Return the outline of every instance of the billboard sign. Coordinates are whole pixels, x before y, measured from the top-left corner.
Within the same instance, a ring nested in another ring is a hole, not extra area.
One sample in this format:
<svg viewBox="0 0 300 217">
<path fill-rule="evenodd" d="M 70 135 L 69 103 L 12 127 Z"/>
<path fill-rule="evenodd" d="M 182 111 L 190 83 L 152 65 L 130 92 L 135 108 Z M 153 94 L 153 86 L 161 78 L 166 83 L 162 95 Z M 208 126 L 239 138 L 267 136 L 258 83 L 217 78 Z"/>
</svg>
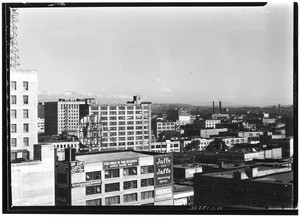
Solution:
<svg viewBox="0 0 300 217">
<path fill-rule="evenodd" d="M 167 186 L 169 187 L 157 188 L 155 190 L 155 195 L 154 200 L 157 201 L 161 201 L 173 199 L 173 186 Z"/>
<path fill-rule="evenodd" d="M 72 174 L 76 173 L 80 173 L 84 172 L 84 162 L 78 161 L 72 161 L 71 164 L 71 172 Z"/>
<path fill-rule="evenodd" d="M 103 168 L 106 169 L 112 169 L 124 167 L 138 166 L 139 164 L 138 158 L 133 158 L 129 159 L 125 159 L 110 161 L 104 161 L 103 164 Z"/>
<path fill-rule="evenodd" d="M 102 180 L 98 179 L 100 180 L 91 180 L 86 182 L 74 183 L 72 184 L 72 188 L 83 187 L 91 186 L 99 184 L 103 183 L 102 182 Z"/>
<path fill-rule="evenodd" d="M 188 205 L 188 201 L 187 197 L 183 198 L 174 199 L 174 205 L 178 206 L 185 205 L 183 206 Z"/>
<path fill-rule="evenodd" d="M 173 183 L 173 159 L 171 154 L 165 154 L 163 155 L 159 155 L 154 157 L 154 178 L 155 184 L 154 182 L 155 187 L 169 185 Z"/>
</svg>

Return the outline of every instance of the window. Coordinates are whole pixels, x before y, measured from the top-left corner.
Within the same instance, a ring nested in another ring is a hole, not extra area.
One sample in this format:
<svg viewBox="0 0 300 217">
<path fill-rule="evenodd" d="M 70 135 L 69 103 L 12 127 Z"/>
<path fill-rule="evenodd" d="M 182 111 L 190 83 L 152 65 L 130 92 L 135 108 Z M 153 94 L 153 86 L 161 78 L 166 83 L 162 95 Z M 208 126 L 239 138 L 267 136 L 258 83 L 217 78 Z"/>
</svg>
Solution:
<svg viewBox="0 0 300 217">
<path fill-rule="evenodd" d="M 17 158 L 17 154 L 18 153 L 14 152 L 12 153 L 11 154 L 11 160 L 15 160 Z"/>
<path fill-rule="evenodd" d="M 127 130 L 134 130 L 134 127 L 133 126 L 129 126 L 128 125 Z"/>
<path fill-rule="evenodd" d="M 25 123 L 24 125 L 23 123 L 23 131 L 24 133 L 28 133 L 29 131 L 29 124 Z"/>
<path fill-rule="evenodd" d="M 16 119 L 17 117 L 17 111 L 14 109 L 12 109 L 11 112 L 11 117 L 12 119 Z"/>
<path fill-rule="evenodd" d="M 127 106 L 127 110 L 133 110 L 133 106 Z"/>
<path fill-rule="evenodd" d="M 123 183 L 124 188 L 123 186 L 123 188 L 124 190 L 137 188 L 137 180 L 133 180 L 135 181 L 127 181 Z"/>
<path fill-rule="evenodd" d="M 101 206 L 101 199 L 95 199 L 91 200 L 87 200 L 86 202 L 86 206 Z"/>
<path fill-rule="evenodd" d="M 28 104 L 28 97 L 29 96 L 25 95 L 23 97 L 23 104 Z"/>
<path fill-rule="evenodd" d="M 11 81 L 11 90 L 16 90 L 17 89 L 16 86 L 16 81 Z"/>
<path fill-rule="evenodd" d="M 145 192 L 141 192 L 141 198 L 142 200 L 147 199 L 154 198 L 154 191 L 147 191 Z"/>
<path fill-rule="evenodd" d="M 17 101 L 16 96 L 17 95 L 12 95 L 11 98 L 11 102 L 12 104 L 16 104 Z"/>
<path fill-rule="evenodd" d="M 123 174 L 124 176 L 137 175 L 137 168 L 136 167 L 133 167 L 129 168 L 124 168 L 123 170 Z"/>
<path fill-rule="evenodd" d="M 17 139 L 16 138 L 12 138 L 11 141 L 11 145 L 12 147 L 16 147 L 17 145 Z"/>
<path fill-rule="evenodd" d="M 153 173 L 154 171 L 154 166 L 152 165 L 148 166 L 141 166 L 141 174 Z"/>
<path fill-rule="evenodd" d="M 23 140 L 23 145 L 25 146 L 29 146 L 29 138 L 28 137 L 24 137 Z"/>
<path fill-rule="evenodd" d="M 90 186 L 86 187 L 86 195 L 96 194 L 100 194 L 101 192 L 101 185 L 98 185 L 94 186 Z"/>
<path fill-rule="evenodd" d="M 135 123 L 132 121 L 127 121 L 127 125 L 133 125 Z"/>
<path fill-rule="evenodd" d="M 12 124 L 11 127 L 11 131 L 12 133 L 16 133 L 17 131 L 17 125 L 16 124 Z"/>
<path fill-rule="evenodd" d="M 109 170 L 105 170 L 105 178 L 110 178 L 119 177 L 119 169 L 113 169 Z"/>
<path fill-rule="evenodd" d="M 118 130 L 125 130 L 125 127 L 119 127 Z"/>
<path fill-rule="evenodd" d="M 109 114 L 112 115 L 117 115 L 117 112 L 115 111 L 110 111 Z"/>
<path fill-rule="evenodd" d="M 86 175 L 86 181 L 93 180 L 97 180 L 101 179 L 101 171 L 98 171 L 94 172 L 87 172 Z"/>
<path fill-rule="evenodd" d="M 29 114 L 28 109 L 23 109 L 23 118 L 28 118 L 29 116 Z"/>
<path fill-rule="evenodd" d="M 109 184 L 106 184 L 105 187 L 105 192 L 109 192 L 118 191 L 120 190 L 119 183 L 113 183 Z"/>
<path fill-rule="evenodd" d="M 23 88 L 24 90 L 28 90 L 28 82 L 24 81 L 23 84 Z"/>
<path fill-rule="evenodd" d="M 101 115 L 105 115 L 109 114 L 105 111 L 100 112 Z"/>
<path fill-rule="evenodd" d="M 150 178 L 146 179 L 141 179 L 141 187 L 153 186 L 154 184 L 154 178 Z"/>
<path fill-rule="evenodd" d="M 120 115 L 124 115 L 125 113 L 125 111 L 119 111 L 118 114 Z M 120 108 L 119 107 L 119 109 L 120 109 Z"/>
<path fill-rule="evenodd" d="M 128 194 L 124 195 L 123 199 L 125 204 L 126 201 L 127 202 L 137 201 L 137 193 L 132 193 L 134 194 Z"/>
<path fill-rule="evenodd" d="M 101 106 L 100 109 L 103 110 L 107 110 L 107 106 Z"/>
<path fill-rule="evenodd" d="M 120 204 L 120 196 L 114 196 L 112 197 L 106 197 L 105 200 L 105 205 L 109 205 Z"/>
<path fill-rule="evenodd" d="M 117 117 L 116 116 L 112 116 L 108 119 L 113 120 L 117 120 Z"/>
</svg>

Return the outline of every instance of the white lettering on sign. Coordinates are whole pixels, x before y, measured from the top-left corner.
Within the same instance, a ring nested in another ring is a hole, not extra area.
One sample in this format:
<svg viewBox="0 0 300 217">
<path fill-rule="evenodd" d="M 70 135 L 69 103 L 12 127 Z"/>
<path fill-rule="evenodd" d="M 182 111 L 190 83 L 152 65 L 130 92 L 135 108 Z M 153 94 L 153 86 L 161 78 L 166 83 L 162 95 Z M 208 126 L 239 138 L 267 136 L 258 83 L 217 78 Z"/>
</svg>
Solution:
<svg viewBox="0 0 300 217">
<path fill-rule="evenodd" d="M 167 157 L 166 157 L 162 159 L 158 158 L 157 162 L 156 163 L 157 165 L 166 164 L 170 164 L 171 163 L 171 159 Z"/>
<path fill-rule="evenodd" d="M 155 189 L 155 201 L 165 200 L 170 199 L 174 198 L 173 197 L 172 187 L 167 187 L 169 188 Z"/>
<path fill-rule="evenodd" d="M 180 199 L 175 199 L 174 201 L 174 205 L 187 205 L 187 198 L 178 198 Z"/>
<path fill-rule="evenodd" d="M 170 174 L 171 173 L 171 169 L 169 168 L 166 168 L 162 169 L 157 169 L 159 170 L 155 173 L 158 175 L 166 174 Z"/>
</svg>

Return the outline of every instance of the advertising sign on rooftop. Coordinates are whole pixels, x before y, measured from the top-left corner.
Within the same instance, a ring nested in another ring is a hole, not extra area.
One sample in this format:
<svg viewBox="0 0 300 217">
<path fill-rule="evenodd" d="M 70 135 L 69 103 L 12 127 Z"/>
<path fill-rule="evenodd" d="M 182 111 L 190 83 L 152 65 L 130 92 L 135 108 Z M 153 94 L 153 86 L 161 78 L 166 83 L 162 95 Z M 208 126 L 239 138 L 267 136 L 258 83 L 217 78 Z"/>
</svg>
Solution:
<svg viewBox="0 0 300 217">
<path fill-rule="evenodd" d="M 169 185 L 173 183 L 173 159 L 171 154 L 166 154 L 164 155 L 159 155 L 154 157 L 154 178 L 155 184 L 154 182 L 155 187 Z"/>
<path fill-rule="evenodd" d="M 84 172 L 84 162 L 78 161 L 72 161 L 71 164 L 71 171 L 72 175 L 74 173 L 80 173 Z"/>
<path fill-rule="evenodd" d="M 173 199 L 173 186 L 167 186 L 169 187 L 157 188 L 155 190 L 155 201 L 160 201 Z"/>
<path fill-rule="evenodd" d="M 125 159 L 110 161 L 104 161 L 103 164 L 103 168 L 106 169 L 111 169 L 125 167 L 138 166 L 139 164 L 138 158 L 133 158 L 129 159 Z"/>
</svg>

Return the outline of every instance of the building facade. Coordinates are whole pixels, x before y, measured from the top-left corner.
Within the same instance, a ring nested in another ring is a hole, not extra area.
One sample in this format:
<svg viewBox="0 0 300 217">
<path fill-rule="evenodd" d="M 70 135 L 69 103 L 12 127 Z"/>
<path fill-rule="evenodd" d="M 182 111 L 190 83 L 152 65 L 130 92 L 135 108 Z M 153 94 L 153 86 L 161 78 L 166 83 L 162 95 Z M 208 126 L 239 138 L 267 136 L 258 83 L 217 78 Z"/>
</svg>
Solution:
<svg viewBox="0 0 300 217">
<path fill-rule="evenodd" d="M 195 183 L 194 188 L 194 205 L 213 205 L 229 207 L 239 206 L 258 207 L 271 209 L 274 208 L 293 208 L 293 186 L 292 179 L 293 175 L 290 167 L 274 167 L 265 165 L 267 166 L 263 166 L 248 168 L 243 168 L 202 174 L 200 173 L 195 174 L 194 179 Z"/>
<path fill-rule="evenodd" d="M 34 145 L 34 160 L 30 161 L 26 161 L 19 163 L 11 163 L 11 172 L 12 206 L 55 206 L 55 150 L 52 145 L 44 145 Z"/>
<path fill-rule="evenodd" d="M 88 105 L 94 101 L 94 99 L 59 99 L 58 102 L 44 102 L 45 122 L 45 135 L 58 135 L 64 132 L 70 135 L 77 135 L 78 126 L 80 119 L 87 115 L 88 115 Z"/>
<path fill-rule="evenodd" d="M 56 170 L 56 206 L 99 206 L 132 205 L 173 205 L 173 160 L 171 154 L 159 154 L 151 152 L 121 151 L 90 153 L 74 155 L 73 150 L 68 150 L 70 155 L 66 155 L 66 160 L 57 163 Z"/>
<path fill-rule="evenodd" d="M 157 142 L 151 143 L 151 150 L 149 151 L 165 153 L 176 152 L 180 152 L 180 141 L 173 141 L 167 140 L 164 142 Z"/>
<path fill-rule="evenodd" d="M 100 116 L 101 123 L 103 127 L 102 136 L 102 143 L 101 145 L 102 149 L 114 149 L 123 150 L 127 149 L 144 150 L 149 150 L 151 142 L 151 102 L 140 102 L 134 101 L 126 104 L 106 105 L 108 104 L 100 105 L 93 105 L 89 106 L 89 114 L 91 115 Z"/>
<path fill-rule="evenodd" d="M 165 131 L 175 131 L 179 132 L 180 130 L 180 124 L 177 120 L 176 122 L 157 122 L 157 128 L 156 130 L 157 134 L 156 136 L 158 137 L 160 133 L 164 132 Z"/>
<path fill-rule="evenodd" d="M 10 89 L 11 103 L 10 101 L 11 139 L 10 143 L 11 151 L 11 160 L 20 159 L 33 159 L 33 145 L 37 143 L 38 140 L 37 125 L 37 75 L 36 71 L 30 70 L 11 70 L 10 78 L 11 80 L 10 85 Z"/>
</svg>

